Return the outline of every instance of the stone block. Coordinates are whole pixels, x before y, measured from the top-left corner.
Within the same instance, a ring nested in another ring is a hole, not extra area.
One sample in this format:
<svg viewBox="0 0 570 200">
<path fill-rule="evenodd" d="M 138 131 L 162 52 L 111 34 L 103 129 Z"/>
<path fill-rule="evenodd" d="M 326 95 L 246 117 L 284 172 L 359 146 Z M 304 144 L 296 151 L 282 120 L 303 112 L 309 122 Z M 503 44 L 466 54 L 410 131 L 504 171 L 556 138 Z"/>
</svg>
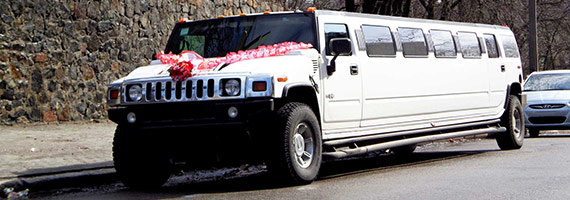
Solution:
<svg viewBox="0 0 570 200">
<path fill-rule="evenodd" d="M 54 112 L 50 111 L 46 111 L 45 113 L 44 111 L 43 117 L 43 121 L 46 122 L 56 122 L 57 120 L 57 116 Z"/>
<path fill-rule="evenodd" d="M 47 61 L 48 56 L 46 54 L 42 53 L 37 53 L 39 54 L 36 54 L 35 58 L 35 62 L 38 63 L 42 63 Z"/>
</svg>

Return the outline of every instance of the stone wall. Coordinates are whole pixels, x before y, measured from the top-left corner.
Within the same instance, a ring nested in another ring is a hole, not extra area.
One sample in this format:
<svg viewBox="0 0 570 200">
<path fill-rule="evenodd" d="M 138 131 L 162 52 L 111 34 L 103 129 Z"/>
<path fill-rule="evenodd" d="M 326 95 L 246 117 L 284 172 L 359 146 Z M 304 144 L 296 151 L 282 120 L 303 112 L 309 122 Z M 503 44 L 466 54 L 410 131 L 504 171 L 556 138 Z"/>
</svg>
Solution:
<svg viewBox="0 0 570 200">
<path fill-rule="evenodd" d="M 6 124 L 42 121 L 49 122 L 106 118 L 106 85 L 112 81 L 124 76 L 136 67 L 148 64 L 154 53 L 164 48 L 172 27 L 180 18 L 198 19 L 213 18 L 219 15 L 233 15 L 241 13 L 250 13 L 281 10 L 282 6 L 269 3 L 265 0 L 75 0 L 0 0 L 0 124 Z"/>
</svg>

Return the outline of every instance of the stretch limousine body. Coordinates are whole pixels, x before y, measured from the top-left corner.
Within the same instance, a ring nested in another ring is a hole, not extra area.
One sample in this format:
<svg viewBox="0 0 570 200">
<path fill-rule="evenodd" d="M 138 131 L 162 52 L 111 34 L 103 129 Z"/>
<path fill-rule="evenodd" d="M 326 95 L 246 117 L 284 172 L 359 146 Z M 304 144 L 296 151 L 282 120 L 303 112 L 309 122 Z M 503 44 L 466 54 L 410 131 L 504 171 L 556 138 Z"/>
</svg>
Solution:
<svg viewBox="0 0 570 200">
<path fill-rule="evenodd" d="M 403 18 L 331 11 L 309 10 L 305 12 L 288 12 L 245 15 L 197 21 L 183 20 L 176 24 L 165 49 L 169 54 L 159 54 L 160 61 L 154 61 L 148 66 L 138 68 L 127 76 L 109 84 L 109 118 L 117 123 L 113 151 L 116 170 L 125 184 L 132 187 L 161 186 L 174 170 L 249 162 L 265 163 L 270 172 L 294 183 L 310 183 L 316 178 L 323 158 L 339 158 L 387 149 L 403 154 L 412 153 L 418 143 L 442 139 L 487 133 L 494 134 L 500 149 L 519 149 L 523 143 L 524 118 L 521 105 L 525 100 L 521 93 L 522 72 L 518 49 L 514 35 L 508 27 L 489 25 Z"/>
</svg>

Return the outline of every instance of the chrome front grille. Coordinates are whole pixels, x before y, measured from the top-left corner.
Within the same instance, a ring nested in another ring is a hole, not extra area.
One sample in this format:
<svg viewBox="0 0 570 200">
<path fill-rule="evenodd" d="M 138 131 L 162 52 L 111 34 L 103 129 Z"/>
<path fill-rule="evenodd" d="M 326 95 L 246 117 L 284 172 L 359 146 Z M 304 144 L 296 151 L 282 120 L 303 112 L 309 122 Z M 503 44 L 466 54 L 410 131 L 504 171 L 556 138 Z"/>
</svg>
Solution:
<svg viewBox="0 0 570 200">
<path fill-rule="evenodd" d="M 220 99 L 235 99 L 244 98 L 245 81 L 244 77 L 221 78 L 215 77 L 217 78 L 198 77 L 185 80 L 186 81 L 174 81 L 170 79 L 156 80 L 128 81 L 123 82 L 122 103 L 129 104 L 163 103 L 164 102 L 175 102 L 198 101 Z M 237 96 L 226 96 L 222 93 L 220 85 L 222 84 L 222 79 L 236 79 L 240 80 L 241 93 Z M 128 96 L 128 88 L 133 85 L 140 85 L 142 88 L 142 93 L 143 97 L 141 101 L 132 101 Z"/>
</svg>

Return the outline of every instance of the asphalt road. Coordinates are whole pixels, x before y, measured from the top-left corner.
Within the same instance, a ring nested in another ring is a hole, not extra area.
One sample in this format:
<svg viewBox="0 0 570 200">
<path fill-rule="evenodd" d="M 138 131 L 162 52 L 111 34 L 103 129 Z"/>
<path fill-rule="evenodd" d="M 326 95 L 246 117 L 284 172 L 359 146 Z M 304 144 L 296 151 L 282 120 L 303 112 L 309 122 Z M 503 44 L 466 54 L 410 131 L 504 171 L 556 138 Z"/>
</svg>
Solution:
<svg viewBox="0 0 570 200">
<path fill-rule="evenodd" d="M 289 186 L 280 184 L 269 177 L 263 172 L 227 180 L 217 180 L 194 183 L 189 183 L 181 179 L 170 181 L 167 187 L 153 191 L 136 191 L 125 188 L 119 183 L 82 188 L 69 188 L 31 196 L 33 198 L 64 199 L 439 199 L 570 199 L 570 134 L 556 134 L 526 139 L 522 149 L 511 151 L 500 151 L 494 140 L 486 139 L 460 143 L 449 143 L 425 147 L 415 152 L 409 159 L 399 159 L 390 155 L 371 155 L 364 157 L 325 162 L 322 168 L 319 179 L 310 185 L 298 186 Z"/>
</svg>

